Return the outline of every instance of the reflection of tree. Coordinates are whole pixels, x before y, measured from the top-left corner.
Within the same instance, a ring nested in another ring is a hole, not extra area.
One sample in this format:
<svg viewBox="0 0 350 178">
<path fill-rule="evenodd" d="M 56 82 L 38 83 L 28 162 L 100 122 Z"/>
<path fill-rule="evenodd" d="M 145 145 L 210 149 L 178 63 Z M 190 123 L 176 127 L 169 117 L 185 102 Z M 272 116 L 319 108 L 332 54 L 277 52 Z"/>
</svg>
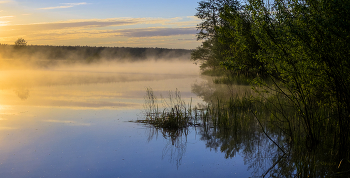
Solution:
<svg viewBox="0 0 350 178">
<path fill-rule="evenodd" d="M 192 92 L 203 99 L 206 102 L 210 104 L 215 103 L 218 99 L 227 101 L 231 97 L 239 97 L 249 95 L 254 95 L 254 93 L 251 88 L 250 86 L 244 85 L 240 85 L 220 84 L 216 84 L 212 81 L 215 80 L 211 77 L 206 77 L 207 81 L 204 81 L 200 83 L 196 83 L 192 85 Z"/>
<path fill-rule="evenodd" d="M 154 137 L 158 137 L 159 133 L 168 141 L 165 146 L 162 153 L 162 159 L 163 159 L 169 155 L 170 162 L 173 163 L 175 162 L 178 168 L 181 164 L 182 158 L 186 151 L 187 142 L 188 128 L 180 129 L 176 129 L 158 128 L 151 126 L 149 128 L 149 134 L 148 141 L 151 141 Z"/>
<path fill-rule="evenodd" d="M 208 81 L 205 81 L 201 83 L 197 83 L 192 85 L 192 92 L 196 94 L 197 96 L 201 97 L 204 101 L 209 103 L 210 102 L 217 99 L 219 96 L 219 98 L 223 98 L 226 96 L 231 96 L 231 94 L 227 92 L 227 85 L 215 85 L 211 80 L 211 78 L 208 78 Z"/>
<path fill-rule="evenodd" d="M 29 95 L 29 89 L 24 88 L 20 88 L 15 90 L 14 91 L 21 100 L 25 100 L 28 99 Z"/>
<path fill-rule="evenodd" d="M 323 138 L 323 142 L 315 149 L 308 147 L 307 138 L 303 140 L 294 140 L 286 130 L 288 129 L 284 124 L 271 114 L 271 110 L 267 110 L 264 103 L 251 103 L 243 96 L 229 95 L 235 92 L 235 87 L 230 87 L 232 90 L 224 91 L 223 85 L 215 85 L 210 81 L 194 85 L 191 90 L 212 106 L 208 113 L 207 120 L 200 129 L 201 139 L 206 142 L 207 148 L 219 150 L 225 154 L 225 158 L 230 158 L 234 157 L 238 154 L 243 154 L 245 163 L 248 164 L 253 175 L 267 177 L 333 177 L 337 176 L 344 177 L 349 177 L 350 173 L 350 162 L 348 157 L 341 157 L 342 153 L 349 152 L 350 147 L 342 151 L 338 145 L 336 135 L 329 135 Z M 262 127 L 258 124 L 257 119 L 262 123 Z M 289 113 L 288 117 L 293 117 Z"/>
<path fill-rule="evenodd" d="M 268 169 L 273 163 L 273 157 L 274 153 L 278 152 L 277 147 L 265 136 L 253 115 L 249 113 L 249 105 L 242 102 L 237 102 L 231 98 L 235 98 L 239 100 L 244 99 L 244 95 L 251 91 L 249 90 L 243 91 L 246 87 L 222 85 L 217 85 L 210 81 L 199 84 L 193 85 L 192 90 L 212 106 L 211 112 L 209 114 L 209 120 L 200 128 L 201 139 L 206 142 L 207 148 L 214 149 L 215 151 L 219 150 L 225 154 L 225 158 L 232 158 L 239 154 L 244 154 L 245 162 L 254 175 L 262 175 L 264 171 Z M 262 111 L 259 116 L 263 116 Z"/>
<path fill-rule="evenodd" d="M 213 149 L 216 151 L 220 150 L 221 152 L 225 153 L 225 158 L 232 158 L 240 154 L 244 155 L 245 164 L 249 164 L 249 168 L 254 175 L 262 175 L 264 171 L 268 169 L 270 165 L 272 165 L 273 159 L 278 151 L 276 146 L 261 132 L 259 127 L 255 124 L 253 118 L 244 117 L 243 119 L 236 118 L 231 120 L 234 122 L 229 125 L 223 126 L 216 125 L 218 126 L 211 128 L 202 127 L 200 133 L 202 135 L 201 140 L 206 141 L 207 148 Z"/>
<path fill-rule="evenodd" d="M 201 136 L 201 140 L 206 142 L 206 147 L 212 150 L 219 151 L 225 154 L 226 159 L 235 157 L 239 154 L 243 155 L 245 163 L 254 176 L 269 177 L 349 177 L 350 173 L 350 159 L 347 157 L 342 157 L 342 153 L 350 151 L 349 148 L 342 150 L 337 142 L 337 135 L 330 135 L 323 138 L 322 142 L 316 149 L 308 147 L 307 136 L 302 132 L 298 132 L 300 140 L 293 138 L 285 124 L 277 117 L 271 113 L 275 112 L 267 108 L 268 104 L 258 100 L 254 97 L 247 97 L 245 91 L 236 91 L 239 87 L 233 86 L 227 87 L 225 92 L 225 85 L 216 85 L 211 82 L 205 83 L 193 85 L 192 91 L 202 98 L 209 104 L 201 110 L 200 121 L 197 128 Z M 186 150 L 188 128 L 178 129 L 169 129 L 157 127 L 150 125 L 150 132 L 149 141 L 160 133 L 168 142 L 163 149 L 163 158 L 170 156 L 170 162 L 175 162 L 178 167 Z M 286 116 L 293 117 L 289 112 L 285 112 Z M 297 127 L 299 123 L 290 123 L 295 125 L 292 127 Z"/>
</svg>

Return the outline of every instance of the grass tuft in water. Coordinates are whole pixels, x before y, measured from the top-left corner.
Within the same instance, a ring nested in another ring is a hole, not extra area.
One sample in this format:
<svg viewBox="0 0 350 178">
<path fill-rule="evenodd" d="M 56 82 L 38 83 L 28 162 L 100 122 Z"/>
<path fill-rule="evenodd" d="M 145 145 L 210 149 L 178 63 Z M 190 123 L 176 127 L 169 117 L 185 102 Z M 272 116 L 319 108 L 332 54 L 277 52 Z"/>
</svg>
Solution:
<svg viewBox="0 0 350 178">
<path fill-rule="evenodd" d="M 146 119 L 144 120 L 139 120 L 136 122 L 143 123 L 147 123 L 152 125 L 157 128 L 175 129 L 174 130 L 186 128 L 190 126 L 194 126 L 198 125 L 197 121 L 201 114 L 201 111 L 196 108 L 192 108 L 192 98 L 190 103 L 187 104 L 182 100 L 180 92 L 176 89 L 174 93 L 170 91 L 167 100 L 162 97 L 159 99 L 155 96 L 151 88 L 146 88 L 145 104 L 144 104 Z M 159 100 L 163 107 L 159 107 L 158 102 Z"/>
</svg>

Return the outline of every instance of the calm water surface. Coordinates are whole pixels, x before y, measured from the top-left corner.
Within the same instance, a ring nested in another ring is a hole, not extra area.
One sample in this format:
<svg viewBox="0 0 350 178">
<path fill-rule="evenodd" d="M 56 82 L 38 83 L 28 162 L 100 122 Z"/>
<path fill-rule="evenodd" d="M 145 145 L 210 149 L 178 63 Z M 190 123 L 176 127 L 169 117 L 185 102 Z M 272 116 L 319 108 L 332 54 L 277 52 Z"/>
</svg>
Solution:
<svg viewBox="0 0 350 178">
<path fill-rule="evenodd" d="M 218 149 L 212 149 L 202 137 L 199 128 L 190 128 L 187 137 L 183 136 L 175 144 L 166 136 L 149 126 L 132 122 L 143 118 L 143 106 L 146 87 L 151 87 L 157 95 L 161 94 L 166 97 L 169 90 L 178 89 L 186 102 L 192 101 L 193 105 L 204 102 L 191 91 L 193 84 L 204 82 L 198 73 L 198 67 L 190 64 L 190 68 L 178 67 L 174 68 L 175 63 L 167 67 L 152 64 L 154 68 L 141 69 L 146 64 L 129 64 L 125 67 L 135 66 L 135 70 L 121 70 L 121 68 L 110 66 L 105 71 L 102 65 L 98 68 L 70 68 L 26 70 L 21 69 L 1 71 L 0 86 L 0 138 L 1 142 L 0 157 L 0 170 L 2 177 L 215 177 L 251 177 L 255 175 L 262 175 L 260 171 L 254 173 L 245 163 L 248 159 L 240 152 L 232 158 L 226 159 L 225 154 Z"/>
</svg>

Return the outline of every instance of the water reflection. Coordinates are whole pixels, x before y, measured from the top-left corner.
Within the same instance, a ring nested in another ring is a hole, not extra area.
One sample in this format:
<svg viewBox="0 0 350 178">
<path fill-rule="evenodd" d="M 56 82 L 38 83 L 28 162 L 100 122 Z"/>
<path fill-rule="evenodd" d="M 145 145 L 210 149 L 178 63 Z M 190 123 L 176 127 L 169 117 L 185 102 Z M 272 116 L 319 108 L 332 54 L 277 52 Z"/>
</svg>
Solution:
<svg viewBox="0 0 350 178">
<path fill-rule="evenodd" d="M 211 105 L 219 105 L 213 108 L 218 110 L 212 114 L 212 120 L 215 124 L 215 128 L 202 127 L 202 139 L 207 142 L 206 146 L 212 149 L 224 152 L 227 159 L 233 157 L 239 152 L 243 152 L 246 162 L 254 175 L 260 175 L 263 177 L 326 177 L 340 176 L 347 177 L 350 175 L 350 166 L 349 158 L 342 156 L 341 152 L 350 152 L 349 148 L 345 150 L 338 146 L 333 137 L 326 134 L 322 143 L 313 149 L 310 149 L 308 142 L 306 138 L 300 142 L 292 142 L 291 136 L 275 117 L 272 111 L 261 102 L 250 103 L 248 109 L 244 109 L 244 102 L 249 102 L 252 100 L 244 97 L 253 95 L 250 89 L 242 92 L 243 86 L 215 85 L 210 81 L 200 85 L 194 85 L 192 91 L 200 96 Z M 260 128 L 260 121 L 263 122 Z M 226 91 L 223 89 L 227 87 Z"/>
<path fill-rule="evenodd" d="M 43 70 L 33 71 L 0 71 L 0 140 L 2 144 L 0 155 L 2 165 L 0 169 L 4 177 L 39 177 L 56 175 L 60 177 L 78 176 L 87 177 L 97 177 L 102 175 L 106 177 L 167 177 L 169 173 L 175 177 L 229 177 L 241 173 L 239 177 L 259 176 L 274 177 L 331 177 L 339 175 L 347 178 L 349 167 L 349 160 L 339 156 L 341 151 L 350 151 L 337 149 L 336 135 L 322 139 L 322 144 L 315 149 L 307 150 L 305 142 L 291 144 L 289 134 L 275 124 L 267 121 L 271 114 L 262 107 L 252 106 L 256 113 L 246 112 L 252 107 L 243 102 L 229 102 L 230 96 L 241 98 L 252 93 L 249 86 L 238 86 L 216 85 L 209 79 L 203 82 L 197 75 L 183 74 L 181 70 L 166 74 L 148 72 L 131 74 L 114 72 L 112 65 L 107 72 L 92 70 L 93 67 L 76 72 L 70 70 L 48 71 Z M 142 108 L 146 88 L 151 86 L 157 95 L 178 88 L 187 104 L 192 98 L 194 104 L 203 100 L 207 103 L 197 107 L 209 112 L 198 124 L 192 124 L 186 128 L 175 130 L 148 126 L 146 136 L 142 127 L 126 121 L 133 120 Z M 191 93 L 191 86 L 196 80 L 200 80 L 192 87 L 192 91 L 203 99 L 197 99 L 195 94 Z M 265 133 L 257 121 L 256 116 L 261 120 Z M 241 158 L 247 166 L 240 164 Z M 209 110 L 205 110 L 209 103 Z M 170 161 L 172 165 L 166 165 Z"/>
<path fill-rule="evenodd" d="M 265 107 L 264 102 L 252 102 L 252 91 L 246 88 L 246 91 L 242 90 L 245 86 L 216 85 L 209 81 L 201 84 L 193 85 L 192 91 L 203 98 L 210 105 L 214 106 L 210 116 L 213 123 L 214 127 L 201 127 L 202 140 L 206 142 L 207 147 L 214 150 L 219 150 L 225 153 L 225 158 L 231 158 L 235 156 L 240 152 L 244 154 L 245 162 L 249 167 L 253 175 L 260 175 L 263 177 L 329 177 L 337 176 L 348 177 L 350 174 L 350 166 L 349 158 L 343 157 L 338 153 L 346 151 L 349 153 L 350 149 L 344 150 L 340 150 L 335 141 L 334 136 L 328 135 L 321 144 L 313 149 L 310 148 L 306 138 L 301 142 L 292 142 L 292 138 L 282 125 L 278 122 L 270 109 Z"/>
<path fill-rule="evenodd" d="M 186 151 L 187 143 L 187 136 L 189 131 L 188 128 L 180 129 L 173 129 L 161 128 L 149 127 L 148 133 L 149 131 L 148 142 L 149 142 L 154 139 L 157 139 L 160 134 L 166 141 L 166 143 L 163 149 L 162 154 L 162 159 L 168 158 L 170 163 L 175 164 L 178 169 L 181 164 L 182 158 L 184 155 Z"/>
<path fill-rule="evenodd" d="M 200 140 L 205 142 L 205 147 L 213 151 L 224 153 L 224 157 L 229 160 L 243 154 L 245 164 L 247 165 L 252 176 L 271 177 L 350 177 L 350 160 L 346 157 L 342 157 L 340 153 L 345 151 L 350 152 L 350 147 L 346 150 L 340 149 L 335 141 L 335 134 L 324 138 L 321 144 L 311 150 L 306 138 L 300 142 L 293 141 L 289 133 L 276 121 L 272 120 L 273 116 L 271 111 L 261 102 L 252 103 L 250 96 L 254 95 L 249 86 L 238 86 L 220 85 L 214 84 L 209 77 L 208 81 L 192 85 L 192 91 L 202 98 L 207 104 L 206 115 L 201 118 L 201 124 L 196 127 L 196 133 L 200 136 Z M 174 150 L 170 156 L 176 160 L 177 166 L 181 165 L 181 159 L 186 151 L 187 137 L 188 131 L 182 131 L 172 130 L 154 127 L 150 126 L 150 139 L 159 133 L 169 141 L 165 146 L 165 150 Z M 194 131 L 194 127 L 191 127 L 186 129 Z"/>
<path fill-rule="evenodd" d="M 14 91 L 21 100 L 25 100 L 28 99 L 29 95 L 29 89 L 25 88 L 21 88 L 14 90 Z"/>
<path fill-rule="evenodd" d="M 108 108 L 116 109 L 127 108 L 138 108 L 142 106 L 140 98 L 143 97 L 143 88 L 154 85 L 157 91 L 168 90 L 170 87 L 175 88 L 181 88 L 198 76 L 198 67 L 189 62 L 179 61 L 143 61 L 141 62 L 126 63 L 120 62 L 103 62 L 92 65 L 80 64 L 68 64 L 60 63 L 60 65 L 53 65 L 49 68 L 31 68 L 30 66 L 26 68 L 6 68 L 6 70 L 0 70 L 0 94 L 1 96 L 0 105 L 22 105 L 46 107 L 55 107 L 103 109 Z M 165 81 L 172 80 L 169 85 L 160 85 L 158 81 Z M 188 72 L 179 71 L 178 68 L 184 69 Z"/>
<path fill-rule="evenodd" d="M 233 168 L 231 163 L 216 154 L 208 152 L 194 136 L 193 127 L 183 131 L 161 130 L 144 133 L 144 127 L 127 122 L 136 118 L 144 102 L 145 87 L 152 87 L 155 93 L 165 93 L 176 88 L 182 92 L 182 97 L 187 102 L 191 100 L 195 103 L 202 101 L 191 92 L 191 83 L 202 80 L 198 75 L 184 74 L 181 67 L 165 75 L 149 72 L 131 74 L 114 72 L 105 73 L 95 71 L 83 72 L 65 71 L 25 70 L 21 71 L 9 70 L 0 71 L 0 140 L 2 144 L 0 155 L 0 170 L 3 177 L 124 177 L 175 177 L 211 177 L 215 176 L 226 177 L 231 174 L 237 173 L 246 177 L 246 168 L 237 166 Z M 150 132 L 154 132 L 153 137 L 148 137 Z M 125 77 L 124 81 L 118 79 Z M 192 68 L 197 70 L 197 65 Z M 147 139 L 153 140 L 147 143 Z"/>
</svg>

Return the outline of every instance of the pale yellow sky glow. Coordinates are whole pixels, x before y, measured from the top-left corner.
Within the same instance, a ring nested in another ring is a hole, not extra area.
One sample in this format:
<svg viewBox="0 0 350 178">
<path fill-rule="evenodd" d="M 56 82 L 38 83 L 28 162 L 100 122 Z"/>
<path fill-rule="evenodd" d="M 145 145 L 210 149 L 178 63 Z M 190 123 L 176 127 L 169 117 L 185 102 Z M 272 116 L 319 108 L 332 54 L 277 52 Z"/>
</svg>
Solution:
<svg viewBox="0 0 350 178">
<path fill-rule="evenodd" d="M 196 25 L 201 22 L 195 16 L 170 17 L 126 17 L 98 18 L 81 18 L 85 12 L 81 13 L 64 14 L 60 12 L 66 9 L 72 11 L 75 9 L 89 7 L 95 4 L 90 2 L 55 3 L 51 3 L 36 5 L 41 7 L 29 7 L 19 1 L 11 0 L 13 1 L 0 1 L 0 44 L 12 44 L 19 38 L 23 38 L 27 41 L 29 45 L 59 45 L 102 46 L 135 47 L 156 47 L 193 49 L 200 45 L 200 42 L 196 41 Z M 91 17 L 91 15 L 86 15 L 86 17 Z"/>
</svg>

